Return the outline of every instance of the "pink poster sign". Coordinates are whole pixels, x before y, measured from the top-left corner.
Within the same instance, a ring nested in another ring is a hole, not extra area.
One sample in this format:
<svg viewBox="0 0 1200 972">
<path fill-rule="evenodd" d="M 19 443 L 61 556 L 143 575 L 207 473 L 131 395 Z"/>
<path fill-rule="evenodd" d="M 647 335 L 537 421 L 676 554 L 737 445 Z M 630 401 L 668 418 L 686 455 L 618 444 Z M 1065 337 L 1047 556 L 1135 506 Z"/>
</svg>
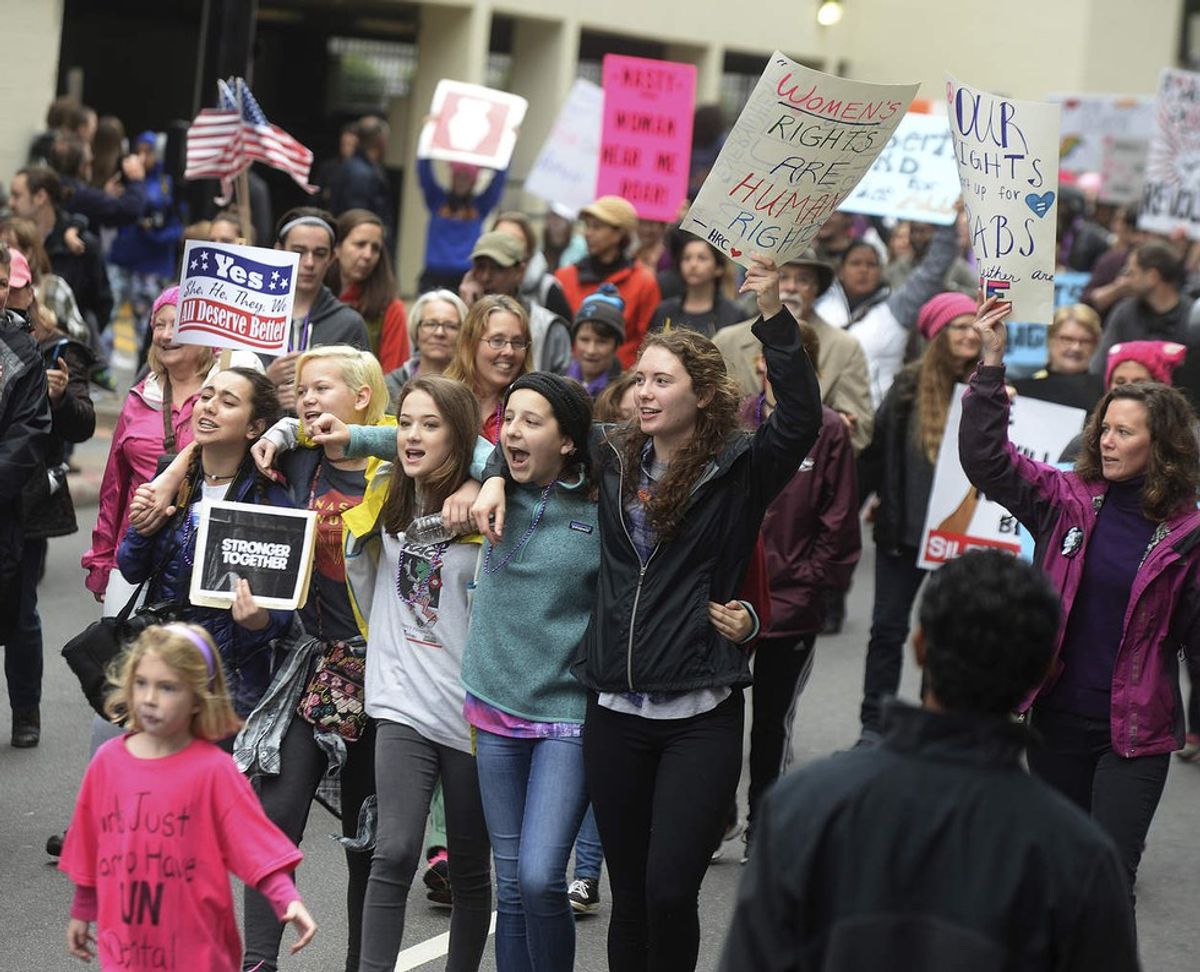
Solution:
<svg viewBox="0 0 1200 972">
<path fill-rule="evenodd" d="M 686 195 L 690 161 L 696 80 L 695 65 L 608 54 L 603 59 L 604 112 L 596 196 L 615 194 L 631 202 L 642 219 L 673 222 Z"/>
</svg>

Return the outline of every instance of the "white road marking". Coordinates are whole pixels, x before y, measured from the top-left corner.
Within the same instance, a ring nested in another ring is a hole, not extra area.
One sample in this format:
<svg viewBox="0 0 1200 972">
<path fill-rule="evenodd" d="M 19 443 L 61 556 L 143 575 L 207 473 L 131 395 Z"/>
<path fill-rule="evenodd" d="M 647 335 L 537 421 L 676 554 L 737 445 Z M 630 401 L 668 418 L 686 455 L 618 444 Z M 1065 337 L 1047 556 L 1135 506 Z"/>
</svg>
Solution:
<svg viewBox="0 0 1200 972">
<path fill-rule="evenodd" d="M 447 932 L 405 949 L 399 953 L 394 972 L 409 972 L 448 953 L 449 943 L 449 933 Z M 489 937 L 494 934 L 496 925 L 496 913 L 492 912 L 489 930 Z"/>
</svg>

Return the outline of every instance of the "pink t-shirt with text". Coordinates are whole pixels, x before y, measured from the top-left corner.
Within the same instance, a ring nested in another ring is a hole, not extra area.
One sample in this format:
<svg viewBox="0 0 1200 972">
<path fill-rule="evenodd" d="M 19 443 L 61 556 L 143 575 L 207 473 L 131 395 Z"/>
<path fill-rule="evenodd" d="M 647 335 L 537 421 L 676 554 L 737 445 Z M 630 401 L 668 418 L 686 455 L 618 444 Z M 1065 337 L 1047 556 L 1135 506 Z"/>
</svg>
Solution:
<svg viewBox="0 0 1200 972">
<path fill-rule="evenodd" d="M 242 947 L 237 929 L 228 872 L 252 887 L 274 871 L 296 867 L 302 853 L 265 815 L 257 797 L 228 754 L 211 743 L 196 739 L 178 753 L 159 759 L 141 759 L 128 752 L 125 736 L 104 743 L 88 765 L 58 867 L 78 885 L 96 887 L 98 910 L 95 930 L 101 970 L 154 969 L 235 972 L 241 968 Z"/>
</svg>

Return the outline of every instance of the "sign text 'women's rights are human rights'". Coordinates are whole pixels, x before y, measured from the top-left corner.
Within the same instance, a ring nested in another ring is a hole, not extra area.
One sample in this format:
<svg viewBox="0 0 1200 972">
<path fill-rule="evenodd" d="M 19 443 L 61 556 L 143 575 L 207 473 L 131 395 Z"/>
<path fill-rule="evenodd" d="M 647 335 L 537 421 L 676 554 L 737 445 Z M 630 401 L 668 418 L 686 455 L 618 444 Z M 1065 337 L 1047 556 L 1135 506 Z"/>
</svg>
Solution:
<svg viewBox="0 0 1200 972">
<path fill-rule="evenodd" d="M 987 297 L 998 296 L 1013 304 L 1012 321 L 1049 322 L 1054 310 L 1058 193 L 1059 105 L 1014 100 L 971 88 L 947 76 L 948 112 L 972 247 L 979 267 L 980 285 Z"/>
<path fill-rule="evenodd" d="M 185 248 L 175 335 L 177 342 L 252 351 L 260 354 L 279 355 L 286 350 L 293 306 L 299 255 L 290 251 L 190 240 Z"/>
<path fill-rule="evenodd" d="M 777 51 L 773 54 L 681 226 L 713 244 L 738 263 L 750 267 L 752 253 L 772 257 L 780 265 L 810 246 L 821 226 L 847 198 L 887 144 L 918 89 L 918 84 L 879 84 L 835 77 L 803 67 Z"/>
</svg>

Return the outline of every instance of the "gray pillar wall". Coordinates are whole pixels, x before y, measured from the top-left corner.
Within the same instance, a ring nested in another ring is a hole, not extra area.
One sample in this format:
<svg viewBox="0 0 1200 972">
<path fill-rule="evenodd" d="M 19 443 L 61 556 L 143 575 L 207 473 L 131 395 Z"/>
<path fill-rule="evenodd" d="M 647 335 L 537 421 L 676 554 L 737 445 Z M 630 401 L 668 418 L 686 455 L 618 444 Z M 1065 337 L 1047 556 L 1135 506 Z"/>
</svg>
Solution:
<svg viewBox="0 0 1200 972">
<path fill-rule="evenodd" d="M 398 261 L 398 283 L 401 294 L 407 297 L 415 296 L 417 281 L 424 263 L 425 235 L 428 218 L 415 168 L 417 142 L 423 122 L 428 113 L 438 81 L 444 78 L 479 84 L 485 83 L 492 14 L 490 0 L 478 0 L 468 7 L 452 7 L 426 4 L 421 8 L 418 38 L 418 62 L 409 105 L 404 159 L 411 164 L 405 175 L 399 231 Z"/>
</svg>

